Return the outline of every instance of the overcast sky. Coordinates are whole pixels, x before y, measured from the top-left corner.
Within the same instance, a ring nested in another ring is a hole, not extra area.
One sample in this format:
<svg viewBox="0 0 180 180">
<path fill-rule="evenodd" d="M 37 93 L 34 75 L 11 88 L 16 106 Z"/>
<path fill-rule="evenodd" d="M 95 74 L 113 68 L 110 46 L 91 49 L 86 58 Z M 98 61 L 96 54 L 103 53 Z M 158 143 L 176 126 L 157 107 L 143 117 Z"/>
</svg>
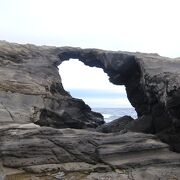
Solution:
<svg viewBox="0 0 180 180">
<path fill-rule="evenodd" d="M 0 0 L 0 39 L 20 43 L 31 43 L 39 45 L 71 46 L 99 48 L 113 50 L 138 51 L 159 53 L 160 55 L 172 57 L 180 57 L 180 25 L 179 21 L 180 15 L 180 0 Z M 81 64 L 76 64 L 76 68 L 71 68 L 70 65 L 63 65 L 65 69 L 61 71 L 64 82 L 68 78 L 67 87 L 71 89 L 84 88 L 83 84 L 79 86 L 76 77 L 76 82 L 69 77 L 70 72 L 75 76 L 78 72 L 83 71 L 83 73 L 89 72 L 93 78 L 93 82 L 96 85 L 91 85 L 91 80 L 86 84 L 87 88 L 104 89 L 114 92 L 114 91 L 118 92 L 116 87 L 110 90 L 111 85 L 107 85 L 106 81 L 108 78 L 100 75 L 102 71 L 96 74 L 85 70 L 81 70 Z M 123 99 L 121 104 L 127 104 L 128 102 Z M 120 88 L 119 93 L 124 92 L 123 88 Z M 80 70 L 74 73 L 74 69 L 79 69 Z M 75 63 L 73 63 L 72 67 L 75 67 Z M 113 101 L 117 101 L 116 97 Z M 103 99 L 104 104 L 106 104 Z"/>
</svg>

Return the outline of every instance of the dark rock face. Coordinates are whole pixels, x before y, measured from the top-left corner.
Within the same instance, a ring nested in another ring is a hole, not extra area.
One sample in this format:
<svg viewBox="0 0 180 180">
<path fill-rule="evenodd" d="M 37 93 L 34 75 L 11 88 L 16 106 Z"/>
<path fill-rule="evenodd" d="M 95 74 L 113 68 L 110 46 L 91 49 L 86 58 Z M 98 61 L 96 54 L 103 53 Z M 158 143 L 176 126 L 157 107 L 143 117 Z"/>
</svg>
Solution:
<svg viewBox="0 0 180 180">
<path fill-rule="evenodd" d="M 69 99 L 71 100 L 65 100 L 67 101 L 65 107 L 59 109 L 59 112 L 55 112 L 51 110 L 44 109 L 40 110 L 40 116 L 38 121 L 33 123 L 40 125 L 41 126 L 48 126 L 56 128 L 73 128 L 80 129 L 85 128 L 83 129 L 90 128 L 94 128 L 98 126 L 99 125 L 104 123 L 103 118 L 103 117 L 100 113 L 92 112 L 89 106 L 85 104 L 82 100 L 73 98 Z M 71 109 L 68 108 L 71 107 Z"/>
<path fill-rule="evenodd" d="M 56 52 L 56 48 L 52 47 L 39 47 L 32 45 L 24 45 L 12 44 L 0 41 L 0 46 L 0 124 L 21 123 L 20 124 L 33 122 L 42 126 L 47 126 L 59 128 L 64 128 L 68 127 L 77 128 L 94 128 L 104 123 L 103 118 L 100 114 L 91 111 L 90 107 L 81 100 L 73 98 L 65 91 L 62 85 L 57 66 L 55 65 L 59 60 Z"/>
<path fill-rule="evenodd" d="M 135 132 L 151 133 L 153 134 L 154 133 L 152 123 L 152 117 L 150 116 L 143 116 L 139 117 L 139 119 L 137 119 L 128 123 L 125 127 L 125 128 L 128 132 L 128 130 Z"/>
<path fill-rule="evenodd" d="M 130 122 L 134 122 L 134 119 L 132 117 L 128 116 L 124 116 L 122 117 L 117 119 L 113 121 L 102 125 L 97 128 L 97 131 L 105 133 L 110 133 L 119 132 L 126 129 L 126 125 L 127 127 Z"/>
</svg>

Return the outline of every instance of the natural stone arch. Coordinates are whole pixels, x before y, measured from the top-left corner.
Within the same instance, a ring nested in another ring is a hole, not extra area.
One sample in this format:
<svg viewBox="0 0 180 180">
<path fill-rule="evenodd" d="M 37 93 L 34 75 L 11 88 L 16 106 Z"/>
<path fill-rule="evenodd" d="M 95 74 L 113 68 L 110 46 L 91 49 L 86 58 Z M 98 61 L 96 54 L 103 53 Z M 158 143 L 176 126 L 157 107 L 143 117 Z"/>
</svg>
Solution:
<svg viewBox="0 0 180 180">
<path fill-rule="evenodd" d="M 77 48 L 65 47 L 59 50 L 58 55 L 60 59 L 60 63 L 65 60 L 72 58 L 78 59 L 90 67 L 95 66 L 103 69 L 105 73 L 107 73 L 111 82 L 118 85 L 125 85 L 128 99 L 134 107 L 140 120 L 143 120 L 140 123 L 148 124 L 148 128 L 144 131 L 152 133 L 156 133 L 172 125 L 172 117 L 179 118 L 177 114 L 173 113 L 172 107 L 167 106 L 168 98 L 172 98 L 166 93 L 164 96 L 164 87 L 167 83 L 169 76 L 165 73 L 173 74 L 175 69 L 171 68 L 170 73 L 168 68 L 161 68 L 166 66 L 170 67 L 171 65 L 170 61 L 166 58 L 161 57 L 156 54 L 151 54 L 133 53 L 117 51 L 107 51 L 95 49 L 85 49 Z M 172 81 L 171 80 L 171 86 L 173 90 Z M 178 62 L 173 62 L 175 63 L 179 66 Z"/>
<path fill-rule="evenodd" d="M 134 100 L 134 96 L 135 94 L 131 91 L 135 92 L 136 90 L 138 94 L 142 94 L 138 97 L 142 96 L 143 91 L 141 89 L 138 85 L 139 85 L 140 77 L 140 70 L 138 65 L 135 59 L 136 57 L 132 54 L 125 54 L 117 52 L 111 52 L 93 49 L 87 49 L 83 50 L 74 48 L 67 48 L 67 50 L 65 50 L 59 53 L 59 57 L 61 61 L 60 63 L 63 61 L 71 59 L 77 59 L 82 62 L 87 66 L 101 68 L 109 77 L 109 81 L 116 85 L 125 85 L 127 93 L 128 98 L 130 102 L 135 108 L 137 112 L 137 113 L 140 117 L 143 113 L 142 114 L 142 109 L 146 109 L 144 106 L 146 103 L 135 103 L 138 102 L 142 100 L 137 100 L 138 96 L 136 94 L 136 102 Z M 142 108 L 140 104 L 144 104 Z M 133 84 L 131 83 L 133 80 Z"/>
<path fill-rule="evenodd" d="M 70 58 L 78 59 L 86 64 L 90 66 L 96 66 L 101 68 L 110 76 L 110 81 L 116 84 L 124 84 L 126 88 L 128 99 L 135 108 L 138 115 L 138 119 L 135 124 L 141 125 L 140 129 L 135 128 L 136 131 L 141 131 L 151 133 L 158 133 L 163 140 L 171 144 L 179 151 L 180 113 L 180 77 L 180 58 L 173 58 L 162 57 L 156 54 L 133 53 L 117 51 L 117 52 L 93 49 L 86 49 L 67 47 L 54 47 L 42 46 L 13 44 L 2 41 L 0 42 L 1 56 L 1 80 L 0 85 L 1 97 L 1 109 L 2 115 L 0 119 L 1 124 L 6 123 L 35 123 L 46 126 L 57 127 L 58 122 L 58 128 L 73 127 L 75 122 L 78 128 L 83 128 L 96 127 L 103 123 L 102 118 L 98 115 L 93 113 L 90 108 L 85 105 L 82 101 L 80 102 L 70 96 L 64 91 L 58 70 L 58 66 L 61 62 Z M 146 125 L 147 129 L 142 129 L 142 125 Z M 40 123 L 40 117 L 45 120 Z M 82 109 L 84 110 L 79 113 Z"/>
</svg>

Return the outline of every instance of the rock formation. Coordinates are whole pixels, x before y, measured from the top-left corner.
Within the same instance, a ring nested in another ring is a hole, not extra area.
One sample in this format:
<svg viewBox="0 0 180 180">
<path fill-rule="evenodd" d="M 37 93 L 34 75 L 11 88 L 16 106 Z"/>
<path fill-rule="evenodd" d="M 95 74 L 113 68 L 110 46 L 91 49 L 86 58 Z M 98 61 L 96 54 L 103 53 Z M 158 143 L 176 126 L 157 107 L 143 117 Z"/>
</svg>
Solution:
<svg viewBox="0 0 180 180">
<path fill-rule="evenodd" d="M 48 177 L 50 180 L 61 179 L 72 180 L 87 179 L 92 180 L 96 179 L 125 180 L 136 180 L 153 179 L 157 180 L 162 178 L 173 179 L 180 178 L 180 154 L 170 151 L 168 145 L 161 142 L 153 135 L 138 133 L 110 134 L 112 133 L 106 134 L 84 130 L 70 129 L 57 129 L 49 127 L 39 127 L 36 125 L 31 124 L 27 125 L 12 124 L 10 125 L 5 125 L 0 127 L 0 137 L 1 147 L 0 151 L 1 155 L 1 177 L 5 176 L 10 179 L 20 179 L 26 177 L 37 179 L 44 179 Z"/>
<path fill-rule="evenodd" d="M 136 111 L 138 116 L 138 120 L 130 126 L 130 131 L 136 131 L 149 133 L 158 134 L 161 139 L 166 142 L 172 145 L 174 150 L 180 151 L 180 132 L 180 103 L 179 99 L 180 95 L 180 58 L 170 59 L 172 58 L 162 57 L 157 54 L 134 53 L 118 51 L 107 51 L 95 49 L 84 49 L 76 48 L 67 47 L 59 49 L 58 55 L 61 61 L 66 60 L 73 58 L 78 59 L 88 66 L 93 66 L 101 68 L 107 73 L 111 82 L 117 85 L 125 85 L 128 99 Z"/>
<path fill-rule="evenodd" d="M 135 122 L 133 118 L 130 116 L 124 116 L 107 123 L 106 123 L 100 126 L 96 129 L 98 132 L 109 133 L 119 132 L 123 133 L 123 130 L 127 131 L 125 130 L 130 129 L 131 122 Z"/>
<path fill-rule="evenodd" d="M 96 179 L 138 180 L 149 179 L 179 179 L 180 175 L 180 155 L 170 150 L 180 151 L 180 110 L 179 100 L 180 94 L 180 59 L 172 59 L 153 54 L 133 53 L 117 51 L 107 51 L 95 49 L 86 49 L 67 47 L 55 47 L 12 44 L 4 41 L 0 41 L 0 179 L 68 179 L 78 180 L 81 179 L 87 179 L 91 180 Z M 118 85 L 125 85 L 128 98 L 137 111 L 138 119 L 134 120 L 130 119 L 121 124 L 118 120 L 110 124 L 108 128 L 106 126 L 98 127 L 104 123 L 102 115 L 91 111 L 90 107 L 81 100 L 74 98 L 64 90 L 58 70 L 58 67 L 63 61 L 71 58 L 78 59 L 88 66 L 94 66 L 102 68 L 108 75 L 111 82 Z M 113 132 L 112 127 L 118 123 L 121 133 L 116 129 L 116 133 L 105 133 L 97 132 L 95 128 L 100 128 L 106 127 L 109 132 Z M 164 141 L 160 142 L 159 138 Z"/>
<path fill-rule="evenodd" d="M 5 42 L 0 42 L 0 115 L 0 124 L 20 123 L 35 123 L 43 126 L 47 126 L 59 128 L 65 128 L 69 127 L 76 128 L 93 128 L 104 123 L 102 115 L 91 111 L 90 107 L 81 100 L 72 98 L 63 88 L 56 63 L 59 59 L 56 53 L 55 54 L 56 48 L 40 47 L 29 45 L 10 44 Z"/>
</svg>

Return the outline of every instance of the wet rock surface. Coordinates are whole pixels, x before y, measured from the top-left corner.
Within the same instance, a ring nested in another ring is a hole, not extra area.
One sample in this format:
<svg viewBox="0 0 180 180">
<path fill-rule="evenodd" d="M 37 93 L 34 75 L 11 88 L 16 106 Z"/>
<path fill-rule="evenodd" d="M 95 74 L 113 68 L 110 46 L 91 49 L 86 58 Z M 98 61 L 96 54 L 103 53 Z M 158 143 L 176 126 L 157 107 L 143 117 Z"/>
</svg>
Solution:
<svg viewBox="0 0 180 180">
<path fill-rule="evenodd" d="M 32 179 L 37 180 L 43 179 L 52 180 L 56 179 L 77 180 L 83 179 L 92 180 L 96 179 L 139 180 L 180 179 L 180 154 L 172 151 L 180 152 L 180 134 L 179 136 L 180 120 L 179 108 L 180 84 L 180 58 L 172 59 L 153 54 L 133 53 L 118 51 L 109 51 L 94 49 L 86 49 L 67 47 L 55 47 L 12 44 L 4 41 L 0 41 L 0 179 L 13 180 L 28 180 Z M 102 68 L 108 75 L 112 83 L 119 85 L 125 84 L 128 98 L 137 111 L 138 119 L 134 120 L 128 117 L 103 125 L 104 123 L 102 115 L 91 111 L 90 107 L 81 100 L 73 98 L 69 93 L 64 90 L 58 70 L 58 67 L 63 61 L 72 58 L 76 58 L 88 65 Z M 100 129 L 101 133 L 96 131 Z"/>
</svg>

